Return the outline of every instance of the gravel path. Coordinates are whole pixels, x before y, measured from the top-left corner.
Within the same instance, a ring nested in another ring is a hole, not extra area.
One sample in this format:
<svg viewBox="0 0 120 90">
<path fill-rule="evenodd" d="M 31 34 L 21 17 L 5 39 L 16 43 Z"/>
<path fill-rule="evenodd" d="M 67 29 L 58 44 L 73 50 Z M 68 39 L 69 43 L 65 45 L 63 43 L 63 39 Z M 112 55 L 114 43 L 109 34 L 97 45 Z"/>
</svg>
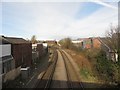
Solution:
<svg viewBox="0 0 120 90">
<path fill-rule="evenodd" d="M 60 52 L 58 51 L 57 50 L 58 54 L 58 60 L 56 66 L 56 67 L 53 78 L 52 86 L 50 87 L 55 88 L 67 88 L 67 81 L 66 83 L 67 80 L 66 71 L 63 59 Z"/>
<path fill-rule="evenodd" d="M 79 81 L 80 80 L 80 76 L 79 72 L 80 70 L 78 66 L 74 61 L 73 59 L 68 53 L 63 50 L 63 52 L 65 52 L 65 53 L 69 59 L 69 60 L 74 68 L 76 73 L 79 77 Z"/>
</svg>

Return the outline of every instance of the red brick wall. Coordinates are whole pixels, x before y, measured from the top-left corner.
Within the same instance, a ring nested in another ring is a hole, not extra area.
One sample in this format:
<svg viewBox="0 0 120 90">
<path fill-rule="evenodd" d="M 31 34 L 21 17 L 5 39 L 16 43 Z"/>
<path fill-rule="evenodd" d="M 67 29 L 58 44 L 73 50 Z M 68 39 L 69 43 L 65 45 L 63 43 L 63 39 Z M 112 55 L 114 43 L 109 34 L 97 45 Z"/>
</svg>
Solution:
<svg viewBox="0 0 120 90">
<path fill-rule="evenodd" d="M 101 43 L 98 38 L 92 38 L 92 41 L 91 38 L 88 38 L 84 40 L 84 48 L 88 49 L 91 48 L 100 48 L 101 47 Z"/>
<path fill-rule="evenodd" d="M 101 42 L 97 39 L 99 38 L 94 38 L 93 41 L 93 47 L 96 48 L 100 48 L 101 46 Z"/>
<path fill-rule="evenodd" d="M 32 46 L 29 42 L 28 44 L 13 44 L 12 47 L 12 54 L 14 58 L 15 62 L 15 67 L 18 67 L 22 65 L 22 64 L 26 64 L 27 66 L 31 66 L 32 62 Z M 23 58 L 23 59 L 22 60 L 22 58 Z"/>
</svg>

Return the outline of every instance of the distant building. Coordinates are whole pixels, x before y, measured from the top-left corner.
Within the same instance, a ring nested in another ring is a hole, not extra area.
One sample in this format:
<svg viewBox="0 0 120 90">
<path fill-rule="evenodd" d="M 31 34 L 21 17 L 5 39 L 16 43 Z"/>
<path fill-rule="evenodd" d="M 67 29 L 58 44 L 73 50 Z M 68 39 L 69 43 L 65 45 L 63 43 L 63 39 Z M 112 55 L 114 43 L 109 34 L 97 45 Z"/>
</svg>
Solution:
<svg viewBox="0 0 120 90">
<path fill-rule="evenodd" d="M 80 48 L 81 47 L 82 49 L 82 44 L 83 40 L 72 40 L 72 42 L 74 45 L 75 46 Z"/>
<path fill-rule="evenodd" d="M 80 39 L 82 40 L 81 45 L 83 49 L 88 49 L 93 48 L 93 42 L 92 38 L 82 38 L 84 39 Z"/>
<path fill-rule="evenodd" d="M 82 40 L 72 40 L 72 43 L 77 44 L 81 43 L 82 42 L 84 41 Z"/>
<path fill-rule="evenodd" d="M 47 40 L 44 42 L 42 43 L 47 43 L 49 45 L 53 45 L 57 44 L 57 41 L 55 40 Z"/>
<path fill-rule="evenodd" d="M 37 50 L 37 44 L 32 44 L 32 62 L 34 63 L 39 57 L 39 52 Z"/>
<path fill-rule="evenodd" d="M 48 43 L 43 43 L 43 47 L 45 51 L 46 54 L 48 51 Z"/>
<path fill-rule="evenodd" d="M 81 47 L 84 49 L 99 48 L 101 47 L 101 43 L 98 38 L 99 37 L 92 37 L 90 38 L 83 38 L 79 39 L 80 44 L 81 42 Z"/>
<path fill-rule="evenodd" d="M 82 43 L 80 44 L 79 44 L 79 46 L 82 45 L 80 46 L 84 49 L 89 49 L 94 48 L 103 49 L 101 50 L 105 51 L 107 59 L 110 60 L 114 61 L 115 62 L 119 61 L 118 60 L 118 55 L 117 50 L 115 51 L 110 48 L 107 44 L 106 42 L 106 38 L 94 37 L 90 37 L 92 38 L 82 38 L 75 41 L 72 41 L 76 46 L 78 43 Z M 117 34 L 112 35 L 114 36 Z"/>
<path fill-rule="evenodd" d="M 37 46 L 36 51 L 37 49 L 39 60 L 44 54 L 44 48 L 42 43 L 37 43 Z"/>
<path fill-rule="evenodd" d="M 100 42 L 98 37 L 94 37 L 96 38 L 92 38 L 93 46 L 93 48 L 100 48 L 101 46 L 101 42 Z"/>
<path fill-rule="evenodd" d="M 33 62 L 34 62 L 39 59 L 47 53 L 47 46 L 48 48 L 47 43 L 35 43 L 37 44 L 32 44 L 32 58 Z"/>
</svg>

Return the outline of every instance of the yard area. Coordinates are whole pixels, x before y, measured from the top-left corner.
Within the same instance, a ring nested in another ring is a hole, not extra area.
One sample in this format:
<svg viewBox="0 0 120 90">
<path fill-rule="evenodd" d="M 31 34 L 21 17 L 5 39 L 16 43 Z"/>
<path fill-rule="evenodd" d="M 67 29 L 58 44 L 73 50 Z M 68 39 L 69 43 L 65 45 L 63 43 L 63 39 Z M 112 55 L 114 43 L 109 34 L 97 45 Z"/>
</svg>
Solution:
<svg viewBox="0 0 120 90">
<path fill-rule="evenodd" d="M 47 54 L 43 57 L 42 57 L 34 64 L 33 65 L 31 68 L 30 75 L 28 78 L 24 79 L 21 78 L 21 76 L 18 76 L 15 80 L 7 82 L 8 83 L 5 83 L 3 87 L 6 88 L 6 87 L 9 88 L 32 88 L 36 82 L 37 80 L 38 75 L 45 69 L 46 69 L 49 63 L 48 59 L 49 61 L 49 54 Z"/>
</svg>

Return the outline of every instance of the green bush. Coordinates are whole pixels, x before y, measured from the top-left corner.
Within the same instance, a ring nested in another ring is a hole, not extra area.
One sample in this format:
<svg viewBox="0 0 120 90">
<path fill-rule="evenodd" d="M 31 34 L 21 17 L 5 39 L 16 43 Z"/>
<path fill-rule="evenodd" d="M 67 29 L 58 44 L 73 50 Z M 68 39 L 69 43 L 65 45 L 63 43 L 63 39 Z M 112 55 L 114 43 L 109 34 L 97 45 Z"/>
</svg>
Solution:
<svg viewBox="0 0 120 90">
<path fill-rule="evenodd" d="M 59 41 L 59 42 L 63 48 L 70 49 L 72 48 L 73 44 L 72 45 L 72 40 L 69 38 L 65 38 Z"/>
<path fill-rule="evenodd" d="M 88 58 L 88 60 L 92 60 L 95 59 L 98 54 L 100 50 L 101 49 L 97 49 L 91 48 L 93 49 L 82 49 L 78 51 L 85 55 L 86 58 Z"/>
<path fill-rule="evenodd" d="M 97 70 L 101 76 L 102 77 L 108 82 L 114 82 L 118 80 L 118 67 L 116 63 L 112 62 L 112 60 L 107 60 L 106 55 L 104 51 L 100 51 L 98 55 L 96 57 L 97 60 L 96 67 Z"/>
</svg>

